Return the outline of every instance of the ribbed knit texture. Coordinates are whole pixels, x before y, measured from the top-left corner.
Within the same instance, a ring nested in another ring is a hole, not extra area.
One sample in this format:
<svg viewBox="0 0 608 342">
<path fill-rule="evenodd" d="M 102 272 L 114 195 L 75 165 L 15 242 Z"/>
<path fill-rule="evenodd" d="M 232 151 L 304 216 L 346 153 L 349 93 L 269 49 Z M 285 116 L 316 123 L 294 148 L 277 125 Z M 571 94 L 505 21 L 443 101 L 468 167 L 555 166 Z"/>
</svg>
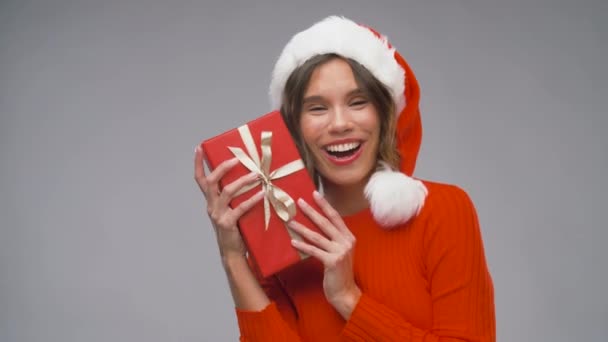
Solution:
<svg viewBox="0 0 608 342">
<path fill-rule="evenodd" d="M 354 264 L 356 282 L 363 293 L 349 320 L 345 321 L 325 299 L 322 287 L 323 267 L 317 260 L 309 259 L 261 283 L 273 303 L 260 312 L 236 310 L 242 341 L 481 341 L 495 341 L 495 322 L 493 284 L 487 268 L 481 236 L 475 209 L 467 194 L 456 186 L 424 182 L 430 192 L 420 215 L 402 227 L 388 231 L 381 228 L 375 223 L 368 209 L 343 219 L 357 239 Z"/>
</svg>

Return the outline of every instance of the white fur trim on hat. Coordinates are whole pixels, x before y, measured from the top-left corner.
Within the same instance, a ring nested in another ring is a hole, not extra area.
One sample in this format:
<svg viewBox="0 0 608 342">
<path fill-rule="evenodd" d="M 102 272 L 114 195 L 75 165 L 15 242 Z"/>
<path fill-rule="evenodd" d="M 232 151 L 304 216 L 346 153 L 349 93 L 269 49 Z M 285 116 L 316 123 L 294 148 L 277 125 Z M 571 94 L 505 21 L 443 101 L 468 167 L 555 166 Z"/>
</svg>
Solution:
<svg viewBox="0 0 608 342">
<path fill-rule="evenodd" d="M 422 182 L 406 175 L 401 172 L 391 170 L 385 163 L 382 169 L 373 173 L 364 190 L 366 197 L 370 203 L 370 208 L 376 222 L 385 228 L 391 228 L 406 222 L 416 215 L 418 215 L 424 204 L 428 191 Z"/>
<path fill-rule="evenodd" d="M 388 88 L 396 105 L 396 113 L 400 113 L 405 106 L 405 71 L 397 62 L 394 56 L 395 49 L 390 47 L 385 36 L 380 38 L 367 28 L 363 27 L 344 17 L 330 16 L 294 36 L 285 47 L 274 67 L 269 91 L 271 104 L 273 109 L 280 109 L 283 91 L 288 78 L 295 69 L 316 55 L 334 53 L 343 57 L 353 59 L 370 71 L 374 76 Z"/>
</svg>

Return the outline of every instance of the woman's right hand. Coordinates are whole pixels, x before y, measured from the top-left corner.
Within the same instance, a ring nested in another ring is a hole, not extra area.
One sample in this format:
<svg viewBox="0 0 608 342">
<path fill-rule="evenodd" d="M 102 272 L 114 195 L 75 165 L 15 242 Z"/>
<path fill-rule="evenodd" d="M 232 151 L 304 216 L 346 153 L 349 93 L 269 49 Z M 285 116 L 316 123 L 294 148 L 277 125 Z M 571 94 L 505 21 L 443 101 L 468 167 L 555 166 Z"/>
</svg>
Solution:
<svg viewBox="0 0 608 342">
<path fill-rule="evenodd" d="M 206 199 L 207 205 L 207 212 L 215 231 L 217 241 L 221 256 L 224 261 L 232 257 L 243 257 L 246 253 L 246 247 L 237 226 L 237 220 L 263 198 L 263 191 L 259 192 L 248 199 L 235 208 L 230 208 L 229 203 L 238 191 L 244 186 L 255 182 L 258 178 L 257 174 L 253 173 L 243 176 L 224 187 L 220 193 L 219 181 L 229 170 L 239 163 L 238 159 L 234 158 L 223 162 L 214 170 L 208 175 L 206 175 L 203 166 L 204 154 L 199 144 L 195 151 L 195 179 Z"/>
</svg>

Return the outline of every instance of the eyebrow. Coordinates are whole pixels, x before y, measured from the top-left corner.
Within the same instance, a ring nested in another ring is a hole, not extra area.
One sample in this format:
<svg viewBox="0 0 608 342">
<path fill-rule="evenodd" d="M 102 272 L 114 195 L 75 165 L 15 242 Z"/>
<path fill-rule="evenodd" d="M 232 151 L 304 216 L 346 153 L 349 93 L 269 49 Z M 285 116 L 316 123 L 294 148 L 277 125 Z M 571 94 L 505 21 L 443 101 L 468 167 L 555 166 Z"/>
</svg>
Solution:
<svg viewBox="0 0 608 342">
<path fill-rule="evenodd" d="M 319 95 L 310 95 L 312 96 L 305 97 L 301 103 L 305 104 L 309 102 L 313 102 L 322 101 L 323 97 Z M 359 88 L 357 88 L 348 92 L 346 95 L 348 97 L 356 95 L 361 95 L 365 93 Z"/>
</svg>

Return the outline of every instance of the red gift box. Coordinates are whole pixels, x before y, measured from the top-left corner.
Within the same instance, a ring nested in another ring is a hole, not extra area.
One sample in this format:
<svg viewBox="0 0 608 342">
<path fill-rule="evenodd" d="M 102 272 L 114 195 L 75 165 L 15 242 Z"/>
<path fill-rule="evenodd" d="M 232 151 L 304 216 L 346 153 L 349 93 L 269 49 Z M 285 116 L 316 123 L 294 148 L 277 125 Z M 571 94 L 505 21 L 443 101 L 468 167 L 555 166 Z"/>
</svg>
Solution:
<svg viewBox="0 0 608 342">
<path fill-rule="evenodd" d="M 265 198 L 239 219 L 238 225 L 251 257 L 263 277 L 269 276 L 307 257 L 291 246 L 291 238 L 302 239 L 299 235 L 287 227 L 285 223 L 292 218 L 313 230 L 322 234 L 317 227 L 297 206 L 296 201 L 301 197 L 321 214 L 322 210 L 315 203 L 312 196 L 315 186 L 304 166 L 296 146 L 279 112 L 274 111 L 244 125 L 203 142 L 202 146 L 210 169 L 216 168 L 221 162 L 238 156 L 240 163 L 230 170 L 219 182 L 222 187 L 253 171 L 263 174 L 262 179 L 252 188 L 237 196 L 231 201 L 230 206 L 235 207 L 262 189 L 266 189 Z M 264 167 L 264 160 L 271 162 Z"/>
</svg>

